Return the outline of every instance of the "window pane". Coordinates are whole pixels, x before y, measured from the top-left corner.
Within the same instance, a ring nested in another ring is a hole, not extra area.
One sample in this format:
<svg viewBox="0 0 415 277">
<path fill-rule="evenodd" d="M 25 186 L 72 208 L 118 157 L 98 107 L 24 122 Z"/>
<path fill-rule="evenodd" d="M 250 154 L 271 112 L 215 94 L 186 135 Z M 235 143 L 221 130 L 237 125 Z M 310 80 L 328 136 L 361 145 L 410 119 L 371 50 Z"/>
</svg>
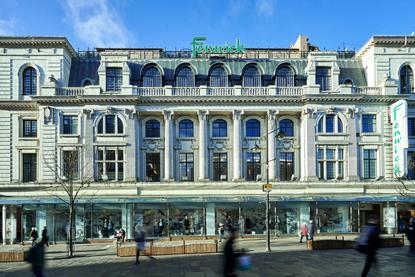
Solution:
<svg viewBox="0 0 415 277">
<path fill-rule="evenodd" d="M 249 137 L 260 137 L 260 123 L 258 120 L 254 119 L 251 119 L 246 122 L 246 136 Z"/>
<path fill-rule="evenodd" d="M 260 153 L 252 153 L 248 152 L 246 156 L 247 166 L 247 180 L 250 181 L 255 181 L 257 180 L 257 176 L 261 174 L 261 158 Z"/>
<path fill-rule="evenodd" d="M 260 87 L 261 85 L 261 76 L 258 70 L 255 66 L 250 66 L 244 71 L 243 76 L 243 86 L 248 87 Z"/>
<path fill-rule="evenodd" d="M 213 153 L 213 177 L 214 181 L 226 181 L 227 179 L 227 153 Z"/>
<path fill-rule="evenodd" d="M 400 93 L 402 94 L 406 94 L 413 93 L 414 91 L 413 85 L 414 83 L 413 72 L 410 66 L 408 65 L 404 65 L 400 70 Z"/>
<path fill-rule="evenodd" d="M 116 158 L 120 161 L 124 160 L 124 151 L 122 150 L 118 150 L 118 158 Z"/>
<path fill-rule="evenodd" d="M 335 162 L 328 162 L 330 161 L 326 162 L 327 172 L 327 180 L 334 179 L 335 177 Z"/>
<path fill-rule="evenodd" d="M 113 68 L 110 67 L 106 68 L 106 90 L 109 91 L 119 91 L 121 90 L 122 80 L 122 69 L 120 68 Z"/>
<path fill-rule="evenodd" d="M 342 162 L 338 162 L 338 179 L 343 179 L 344 173 L 343 174 L 344 163 Z"/>
<path fill-rule="evenodd" d="M 376 115 L 372 114 L 366 114 L 362 116 L 362 131 L 365 132 L 375 132 L 376 130 Z"/>
<path fill-rule="evenodd" d="M 334 131 L 334 122 L 335 116 L 333 115 L 326 115 L 326 119 L 325 117 L 326 123 L 326 133 L 333 133 Z"/>
<path fill-rule="evenodd" d="M 115 157 L 115 150 L 108 150 L 107 149 L 106 154 L 105 160 L 107 161 L 111 160 L 112 161 L 116 160 Z"/>
<path fill-rule="evenodd" d="M 337 119 L 337 132 L 339 133 L 343 133 L 343 124 L 340 118 L 338 116 Z"/>
<path fill-rule="evenodd" d="M 25 153 L 26 154 L 22 154 L 23 166 L 23 178 L 22 182 L 31 182 L 36 181 L 37 177 L 37 155 L 33 153 L 34 154 L 30 153 L 29 154 Z"/>
<path fill-rule="evenodd" d="M 195 79 L 192 69 L 187 66 L 183 67 L 178 71 L 176 78 L 176 87 L 194 87 L 195 85 Z"/>
<path fill-rule="evenodd" d="M 343 149 L 338 149 L 338 158 L 339 160 L 343 160 Z"/>
<path fill-rule="evenodd" d="M 150 120 L 146 122 L 146 137 L 160 137 L 160 125 L 159 121 L 155 120 Z"/>
<path fill-rule="evenodd" d="M 105 133 L 108 134 L 114 134 L 115 132 L 115 116 L 113 115 L 106 115 L 105 122 Z"/>
<path fill-rule="evenodd" d="M 284 119 L 280 121 L 279 124 L 280 131 L 283 132 L 286 137 L 292 137 L 294 136 L 294 132 L 293 123 L 291 120 L 287 119 Z"/>
<path fill-rule="evenodd" d="M 326 149 L 326 158 L 327 160 L 331 160 L 335 159 L 335 149 Z"/>
<path fill-rule="evenodd" d="M 115 164 L 114 162 L 106 162 L 106 174 L 108 178 L 108 180 L 115 180 L 115 178 L 116 174 L 115 176 L 116 171 Z"/>
<path fill-rule="evenodd" d="M 193 122 L 190 120 L 184 119 L 186 120 L 181 120 L 179 123 L 179 136 L 182 137 L 193 137 Z"/>
<path fill-rule="evenodd" d="M 276 82 L 275 82 L 277 87 L 290 87 L 295 86 L 295 76 L 293 71 L 289 66 L 285 65 L 281 66 L 277 69 Z"/>
<path fill-rule="evenodd" d="M 319 84 L 320 86 L 320 91 L 330 91 L 331 89 L 331 68 L 329 67 L 316 67 L 316 84 Z"/>
<path fill-rule="evenodd" d="M 121 162 L 119 162 L 118 165 L 118 180 L 123 180 L 124 176 L 124 166 L 122 165 L 125 165 Z"/>
<path fill-rule="evenodd" d="M 103 152 L 105 151 L 101 150 L 98 150 L 98 155 L 97 159 L 99 160 L 103 160 L 104 159 L 103 156 Z"/>
<path fill-rule="evenodd" d="M 78 152 L 76 151 L 63 151 L 62 154 L 63 174 L 67 179 L 74 180 L 79 179 L 79 171 Z"/>
<path fill-rule="evenodd" d="M 118 134 L 122 134 L 124 133 L 123 124 L 122 120 L 117 116 L 117 132 Z"/>
<path fill-rule="evenodd" d="M 411 136 L 415 136 L 415 118 L 409 118 L 408 116 L 408 135 Z"/>
<path fill-rule="evenodd" d="M 225 70 L 221 67 L 216 67 L 211 71 L 210 76 L 209 86 L 212 87 L 227 87 L 228 85 L 228 76 Z"/>
<path fill-rule="evenodd" d="M 97 129 L 98 134 L 102 134 L 103 132 L 103 124 L 104 118 L 101 118 L 98 124 L 98 131 Z"/>
<path fill-rule="evenodd" d="M 23 120 L 23 137 L 37 137 L 37 121 L 35 120 Z"/>
<path fill-rule="evenodd" d="M 23 95 L 36 95 L 37 91 L 37 74 L 36 70 L 32 67 L 27 67 L 23 72 Z"/>
<path fill-rule="evenodd" d="M 293 161 L 294 157 L 294 153 L 292 152 L 281 152 L 280 155 L 280 180 L 283 181 L 287 181 L 291 180 L 291 178 L 294 172 L 294 165 Z"/>
<path fill-rule="evenodd" d="M 217 120 L 215 120 L 212 124 L 212 136 L 215 137 L 227 137 L 227 124 L 225 120 L 219 119 Z"/>
<path fill-rule="evenodd" d="M 160 153 L 147 153 L 146 156 L 146 169 L 147 177 L 148 181 L 153 182 L 159 182 L 160 180 Z"/>
<path fill-rule="evenodd" d="M 77 134 L 78 123 L 78 119 L 77 116 L 73 115 L 64 115 L 63 118 L 63 134 Z"/>
<path fill-rule="evenodd" d="M 161 81 L 161 76 L 160 72 L 157 67 L 152 66 L 145 71 L 143 78 L 143 87 L 160 87 L 162 86 Z"/>
<path fill-rule="evenodd" d="M 324 150 L 321 148 L 320 147 L 317 151 L 317 159 L 321 160 L 324 159 Z"/>
</svg>

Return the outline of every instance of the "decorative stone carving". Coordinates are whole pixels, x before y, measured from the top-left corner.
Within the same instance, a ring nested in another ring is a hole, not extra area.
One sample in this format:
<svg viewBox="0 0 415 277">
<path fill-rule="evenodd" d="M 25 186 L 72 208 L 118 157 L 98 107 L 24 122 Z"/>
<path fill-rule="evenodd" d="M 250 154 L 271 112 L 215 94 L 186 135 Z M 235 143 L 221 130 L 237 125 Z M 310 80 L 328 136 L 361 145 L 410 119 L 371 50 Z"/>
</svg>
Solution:
<svg viewBox="0 0 415 277">
<path fill-rule="evenodd" d="M 94 113 L 94 110 L 92 109 L 84 109 L 82 110 L 83 114 L 85 114 L 87 117 L 87 119 L 91 119 Z"/>
<path fill-rule="evenodd" d="M 334 106 L 330 106 L 327 110 L 327 112 L 326 110 L 327 114 L 335 114 L 336 112 L 336 108 Z"/>
<path fill-rule="evenodd" d="M 54 109 L 50 107 L 45 107 L 44 110 L 44 118 L 45 124 L 53 124 L 54 122 Z"/>
<path fill-rule="evenodd" d="M 346 110 L 346 114 L 348 118 L 354 118 L 356 114 L 358 111 L 358 109 L 354 108 L 347 108 Z"/>
</svg>

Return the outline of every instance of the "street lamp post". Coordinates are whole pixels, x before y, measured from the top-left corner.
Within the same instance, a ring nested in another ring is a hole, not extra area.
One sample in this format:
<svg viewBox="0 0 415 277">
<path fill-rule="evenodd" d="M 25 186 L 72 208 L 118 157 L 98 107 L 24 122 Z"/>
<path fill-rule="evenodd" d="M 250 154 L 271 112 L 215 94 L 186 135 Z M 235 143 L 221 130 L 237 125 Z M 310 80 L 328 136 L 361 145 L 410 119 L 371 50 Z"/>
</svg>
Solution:
<svg viewBox="0 0 415 277">
<path fill-rule="evenodd" d="M 280 131 L 280 127 L 270 131 L 268 129 L 268 124 L 265 124 L 266 128 L 265 145 L 266 143 L 266 183 L 263 187 L 263 191 L 266 192 L 266 243 L 266 247 L 265 251 L 268 252 L 272 251 L 271 250 L 270 243 L 270 192 L 272 188 L 270 184 L 269 183 L 269 162 L 277 159 L 278 158 L 274 157 L 270 160 L 268 156 L 269 145 L 268 144 L 268 136 L 273 133 L 277 132 L 276 138 L 282 139 L 286 136 L 285 135 L 284 133 Z M 258 149 L 261 148 L 257 145 L 255 145 L 254 149 Z"/>
</svg>

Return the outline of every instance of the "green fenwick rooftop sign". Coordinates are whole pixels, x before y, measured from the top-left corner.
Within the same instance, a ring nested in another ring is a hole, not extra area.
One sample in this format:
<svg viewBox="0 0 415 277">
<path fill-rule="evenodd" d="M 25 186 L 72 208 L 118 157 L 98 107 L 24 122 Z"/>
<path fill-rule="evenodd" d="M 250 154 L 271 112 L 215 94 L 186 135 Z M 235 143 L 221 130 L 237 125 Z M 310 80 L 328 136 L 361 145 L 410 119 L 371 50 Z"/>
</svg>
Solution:
<svg viewBox="0 0 415 277">
<path fill-rule="evenodd" d="M 245 53 L 246 51 L 245 47 L 241 44 L 239 38 L 236 39 L 236 41 L 235 45 L 230 45 L 226 42 L 224 46 L 212 46 L 204 45 L 203 43 L 206 39 L 206 37 L 194 37 L 191 44 L 192 44 L 192 58 L 196 58 L 199 54 L 236 54 Z"/>
</svg>

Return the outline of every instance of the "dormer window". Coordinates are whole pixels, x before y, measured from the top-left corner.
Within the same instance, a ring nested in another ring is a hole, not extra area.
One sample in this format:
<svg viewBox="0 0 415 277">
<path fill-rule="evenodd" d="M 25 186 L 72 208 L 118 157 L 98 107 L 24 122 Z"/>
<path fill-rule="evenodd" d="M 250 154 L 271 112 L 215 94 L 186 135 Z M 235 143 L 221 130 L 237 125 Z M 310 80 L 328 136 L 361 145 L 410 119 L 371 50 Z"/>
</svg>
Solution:
<svg viewBox="0 0 415 277">
<path fill-rule="evenodd" d="M 414 81 L 412 68 L 408 65 L 406 65 L 401 67 L 400 72 L 399 81 L 400 79 L 400 93 L 403 94 L 407 94 L 414 93 Z"/>
<path fill-rule="evenodd" d="M 256 66 L 250 65 L 252 66 L 248 66 L 244 71 L 243 76 L 243 86 L 246 87 L 260 87 L 261 85 L 261 75 L 259 71 Z"/>
<path fill-rule="evenodd" d="M 110 67 L 109 66 L 106 70 L 106 91 L 121 91 L 122 79 L 122 68 Z"/>
<path fill-rule="evenodd" d="M 161 75 L 159 70 L 157 67 L 153 66 L 152 66 L 148 68 L 147 68 L 144 73 L 143 76 L 143 87 L 161 87 L 162 85 Z"/>
<path fill-rule="evenodd" d="M 325 91 L 331 91 L 332 87 L 331 82 L 331 68 L 329 67 L 316 67 L 316 84 L 320 85 L 320 91 L 324 92 Z"/>
</svg>

